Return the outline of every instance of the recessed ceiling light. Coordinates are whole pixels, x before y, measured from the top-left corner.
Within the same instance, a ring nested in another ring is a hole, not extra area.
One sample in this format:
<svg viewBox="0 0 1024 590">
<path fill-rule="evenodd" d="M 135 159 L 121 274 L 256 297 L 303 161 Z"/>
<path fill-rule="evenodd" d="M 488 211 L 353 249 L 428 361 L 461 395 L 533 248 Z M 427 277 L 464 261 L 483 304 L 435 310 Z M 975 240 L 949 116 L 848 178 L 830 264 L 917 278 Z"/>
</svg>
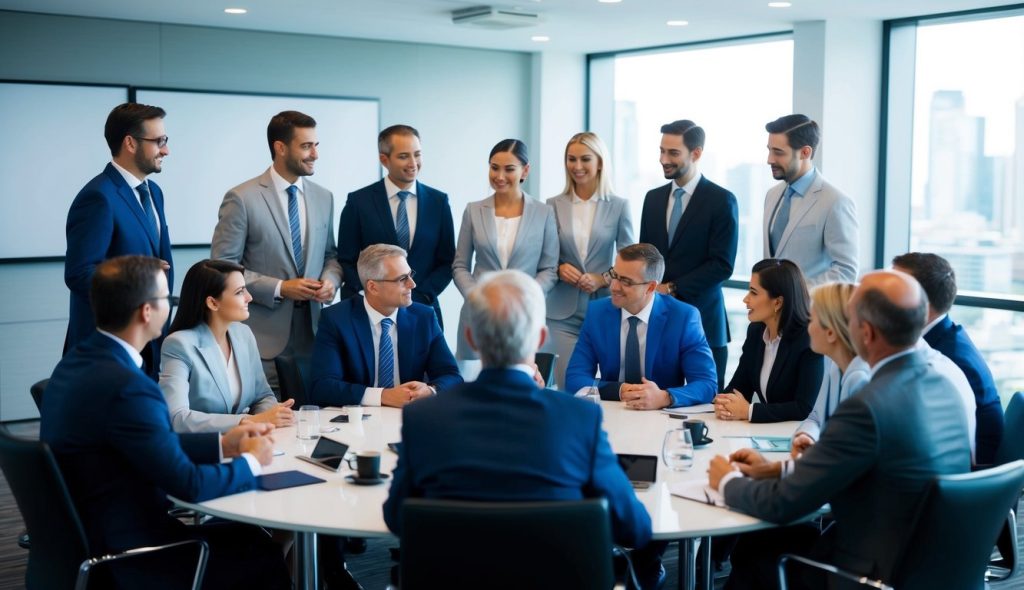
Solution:
<svg viewBox="0 0 1024 590">
<path fill-rule="evenodd" d="M 225 13 L 235 15 L 239 15 L 246 14 L 248 11 L 244 8 L 225 8 L 224 11 Z"/>
<path fill-rule="evenodd" d="M 686 26 L 689 24 L 688 21 L 684 20 L 670 20 L 665 23 L 669 26 Z"/>
<path fill-rule="evenodd" d="M 550 41 L 550 37 L 546 35 L 535 35 L 531 37 L 531 40 L 535 42 L 546 42 Z"/>
<path fill-rule="evenodd" d="M 787 8 L 792 6 L 792 2 L 782 1 L 774 1 L 768 3 L 768 6 L 774 8 Z"/>
<path fill-rule="evenodd" d="M 598 0 L 599 3 L 605 3 L 609 4 L 620 3 L 623 1 L 621 0 Z"/>
</svg>

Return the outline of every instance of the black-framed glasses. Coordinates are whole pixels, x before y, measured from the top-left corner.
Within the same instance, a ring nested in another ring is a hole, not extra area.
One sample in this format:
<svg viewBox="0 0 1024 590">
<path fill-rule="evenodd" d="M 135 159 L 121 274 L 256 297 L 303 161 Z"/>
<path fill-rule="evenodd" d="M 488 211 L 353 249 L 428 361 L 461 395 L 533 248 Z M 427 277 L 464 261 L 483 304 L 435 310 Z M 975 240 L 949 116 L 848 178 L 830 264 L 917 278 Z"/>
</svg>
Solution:
<svg viewBox="0 0 1024 590">
<path fill-rule="evenodd" d="M 626 277 L 620 276 L 613 268 L 610 268 L 603 274 L 605 279 L 609 282 L 612 280 L 616 280 L 626 287 L 632 287 L 646 284 L 650 281 L 642 281 L 638 282 Z"/>
<path fill-rule="evenodd" d="M 158 148 L 162 148 L 166 146 L 169 140 L 168 136 L 165 135 L 160 137 L 154 138 L 149 138 L 138 136 L 131 136 L 136 139 L 136 140 L 154 142 Z"/>
<path fill-rule="evenodd" d="M 146 299 L 145 302 L 154 303 L 161 301 L 167 301 L 170 306 L 173 302 L 174 296 L 171 294 L 167 294 L 167 295 L 151 297 Z"/>
<path fill-rule="evenodd" d="M 405 274 L 393 279 L 369 279 L 376 282 L 380 282 L 399 283 L 407 285 L 412 282 L 416 274 L 415 270 L 410 270 L 409 274 Z"/>
</svg>

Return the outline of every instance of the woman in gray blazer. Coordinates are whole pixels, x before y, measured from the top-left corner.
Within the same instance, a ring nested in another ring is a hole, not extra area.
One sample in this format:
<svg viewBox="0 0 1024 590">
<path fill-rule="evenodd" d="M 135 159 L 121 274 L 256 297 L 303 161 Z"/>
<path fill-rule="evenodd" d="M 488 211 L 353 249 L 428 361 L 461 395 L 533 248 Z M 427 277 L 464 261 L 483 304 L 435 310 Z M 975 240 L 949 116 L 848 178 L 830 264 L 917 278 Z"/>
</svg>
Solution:
<svg viewBox="0 0 1024 590">
<path fill-rule="evenodd" d="M 167 400 L 174 430 L 178 432 L 223 432 L 244 421 L 269 422 L 279 427 L 293 424 L 292 400 L 278 403 L 266 379 L 253 332 L 242 321 L 249 317 L 248 304 L 253 299 L 246 289 L 242 266 L 229 261 L 202 260 L 191 267 L 184 279 L 178 311 L 163 345 L 159 384 Z"/>
<path fill-rule="evenodd" d="M 494 193 L 484 200 L 468 204 L 464 213 L 452 269 L 454 282 L 464 297 L 475 285 L 479 277 L 486 272 L 505 269 L 517 269 L 535 277 L 545 293 L 551 290 L 557 280 L 558 240 L 553 210 L 522 191 L 521 186 L 529 171 L 527 148 L 520 140 L 507 139 L 498 143 L 490 153 L 489 181 Z M 463 306 L 459 322 L 456 358 L 462 360 L 479 358 L 465 340 L 466 310 Z"/>
<path fill-rule="evenodd" d="M 589 302 L 593 299 L 608 296 L 608 284 L 603 274 L 613 265 L 615 254 L 618 250 L 635 242 L 628 200 L 613 195 L 607 147 L 595 133 L 583 132 L 573 136 L 567 144 L 564 157 L 566 184 L 562 193 L 547 200 L 555 214 L 560 246 L 558 280 L 547 296 L 547 321 L 551 336 L 543 350 L 558 354 L 554 375 L 559 388 L 564 388 L 564 374 L 577 340 Z"/>
</svg>

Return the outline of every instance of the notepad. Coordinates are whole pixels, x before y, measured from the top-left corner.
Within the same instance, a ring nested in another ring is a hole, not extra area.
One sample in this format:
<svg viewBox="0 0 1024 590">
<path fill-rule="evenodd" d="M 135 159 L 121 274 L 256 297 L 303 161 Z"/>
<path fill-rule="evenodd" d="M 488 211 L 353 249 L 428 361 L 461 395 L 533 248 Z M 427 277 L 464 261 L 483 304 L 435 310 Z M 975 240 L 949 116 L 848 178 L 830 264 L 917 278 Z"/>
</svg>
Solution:
<svg viewBox="0 0 1024 590">
<path fill-rule="evenodd" d="M 696 405 L 683 407 L 668 408 L 661 410 L 664 413 L 678 415 L 689 415 L 707 413 L 714 413 L 715 409 L 713 404 L 700 404 Z"/>
<path fill-rule="evenodd" d="M 326 480 L 295 470 L 287 471 L 263 475 L 257 477 L 257 486 L 260 490 L 271 491 L 325 482 Z"/>
<path fill-rule="evenodd" d="M 752 448 L 765 452 L 790 452 L 792 439 L 789 437 L 755 436 L 751 438 Z"/>
<path fill-rule="evenodd" d="M 668 484 L 668 490 L 672 495 L 710 505 L 720 507 L 726 507 L 724 496 L 714 489 L 707 485 L 707 482 L 702 479 L 679 482 L 673 482 Z"/>
</svg>

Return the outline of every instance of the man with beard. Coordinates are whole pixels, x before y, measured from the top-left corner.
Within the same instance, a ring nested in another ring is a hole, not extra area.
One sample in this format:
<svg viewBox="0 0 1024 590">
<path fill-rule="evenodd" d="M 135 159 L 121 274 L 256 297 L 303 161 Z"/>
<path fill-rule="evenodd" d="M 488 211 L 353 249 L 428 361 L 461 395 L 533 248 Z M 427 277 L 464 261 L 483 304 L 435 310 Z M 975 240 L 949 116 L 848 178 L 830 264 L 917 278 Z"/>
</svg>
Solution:
<svg viewBox="0 0 1024 590">
<path fill-rule="evenodd" d="M 786 258 L 797 264 L 804 274 L 809 287 L 831 282 L 855 282 L 858 270 L 858 226 L 855 202 L 825 180 L 811 162 L 821 137 L 818 124 L 803 114 L 791 114 L 768 123 L 768 160 L 774 179 L 783 181 L 768 191 L 765 201 L 763 221 L 764 258 Z"/>
<path fill-rule="evenodd" d="M 169 286 L 173 284 L 173 266 L 162 192 L 157 184 L 147 180 L 147 176 L 161 171 L 163 158 L 169 154 L 163 119 L 166 113 L 162 108 L 134 103 L 124 103 L 114 108 L 108 116 L 103 133 L 112 155 L 112 161 L 77 194 L 68 213 L 66 228 L 67 248 L 65 260 L 65 282 L 71 291 L 69 321 L 64 348 L 65 354 L 96 331 L 90 304 L 90 287 L 96 267 L 105 260 L 122 255 L 145 255 L 161 259 Z M 161 336 L 147 343 L 141 352 L 144 371 L 155 380 L 158 376 Z"/>
<path fill-rule="evenodd" d="M 722 391 L 730 337 L 721 286 L 732 274 L 737 251 L 738 233 L 738 209 L 736 197 L 727 190 L 706 179 L 698 170 L 698 162 L 704 149 L 705 131 L 690 120 L 680 120 L 661 126 L 663 135 L 660 148 L 660 160 L 665 178 L 672 182 L 647 192 L 641 220 L 639 242 L 653 244 L 665 258 L 665 278 L 658 287 L 658 293 L 672 296 L 697 308 L 700 313 L 702 325 L 716 365 L 718 391 Z"/>
<path fill-rule="evenodd" d="M 283 111 L 272 118 L 266 131 L 273 164 L 264 173 L 228 191 L 221 205 L 211 247 L 213 258 L 229 260 L 244 265 L 247 288 L 253 297 L 248 324 L 254 333 L 269 382 L 276 390 L 278 382 L 273 360 L 282 353 L 307 354 L 312 350 L 314 330 L 322 304 L 332 301 L 341 282 L 341 270 L 336 258 L 336 248 L 333 230 L 333 197 L 330 191 L 304 178 L 313 175 L 318 143 L 314 118 L 296 111 Z"/>
</svg>

